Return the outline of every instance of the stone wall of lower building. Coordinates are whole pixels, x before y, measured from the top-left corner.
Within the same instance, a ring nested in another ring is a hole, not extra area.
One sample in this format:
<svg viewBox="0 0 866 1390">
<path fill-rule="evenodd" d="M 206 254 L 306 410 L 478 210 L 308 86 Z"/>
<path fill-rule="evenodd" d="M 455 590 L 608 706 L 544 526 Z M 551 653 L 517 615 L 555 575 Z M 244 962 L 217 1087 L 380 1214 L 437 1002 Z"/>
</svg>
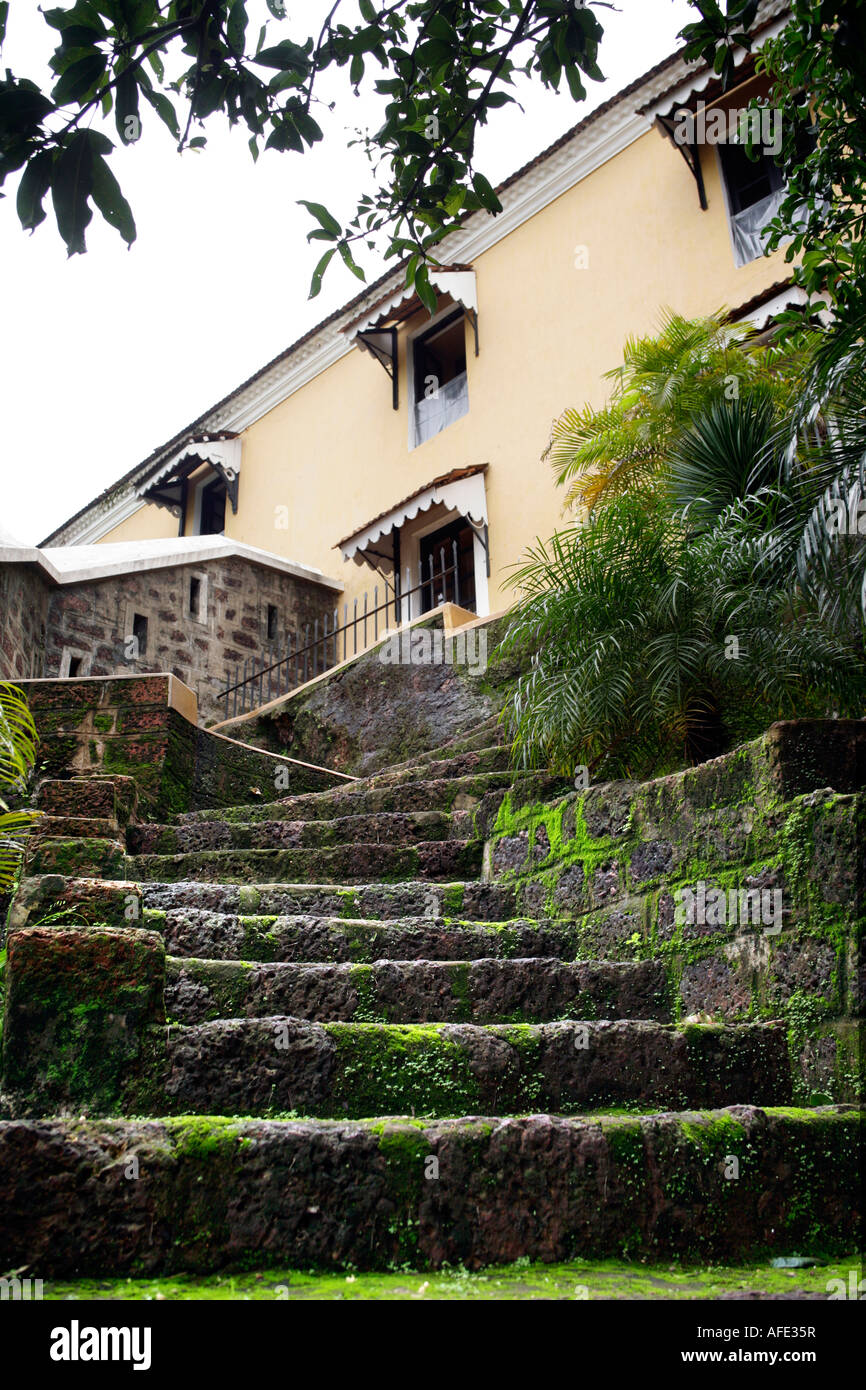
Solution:
<svg viewBox="0 0 866 1390">
<path fill-rule="evenodd" d="M 37 761 L 38 779 L 131 778 L 136 788 L 138 820 L 165 820 L 179 812 L 247 803 L 279 794 L 326 790 L 347 780 L 342 775 L 252 748 L 195 725 L 192 697 L 168 675 L 124 678 L 22 681 L 40 739 Z M 103 814 L 90 805 L 80 815 Z"/>
<path fill-rule="evenodd" d="M 289 633 L 295 643 L 306 625 L 333 615 L 336 597 L 331 588 L 237 558 L 148 570 L 54 588 L 48 605 L 44 667 L 38 674 L 46 677 L 132 675 L 154 672 L 170 672 L 197 692 L 201 723 L 216 723 L 225 712 L 217 696 L 226 683 L 226 673 L 252 656 L 259 658 L 275 645 L 269 634 L 269 608 L 271 630 L 282 644 Z"/>
<path fill-rule="evenodd" d="M 47 619 L 50 597 L 49 585 L 35 565 L 0 564 L 0 679 L 38 678 L 44 674 L 44 661 Z"/>
</svg>

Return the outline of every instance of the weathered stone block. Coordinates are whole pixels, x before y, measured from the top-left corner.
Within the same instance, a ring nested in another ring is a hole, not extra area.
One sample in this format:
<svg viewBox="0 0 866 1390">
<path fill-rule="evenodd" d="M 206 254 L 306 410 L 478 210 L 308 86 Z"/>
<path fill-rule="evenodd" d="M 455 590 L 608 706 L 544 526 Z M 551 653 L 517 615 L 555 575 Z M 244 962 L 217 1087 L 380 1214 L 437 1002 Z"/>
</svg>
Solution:
<svg viewBox="0 0 866 1390">
<path fill-rule="evenodd" d="M 102 1113 L 124 1106 L 132 1108 L 147 1088 L 161 1084 L 153 1046 L 152 1026 L 164 1023 L 164 945 L 159 935 L 145 930 L 58 926 L 30 928 L 12 932 L 8 937 L 3 1052 L 4 1087 L 27 1095 L 28 1104 L 38 1107 L 73 1104 Z"/>
<path fill-rule="evenodd" d="M 139 883 L 119 881 L 105 881 L 94 878 L 69 878 L 54 874 L 22 879 L 9 913 L 8 926 L 10 931 L 28 926 L 42 925 L 39 919 L 50 914 L 59 925 L 96 925 L 112 927 L 134 927 L 143 925 L 142 889 Z"/>
<path fill-rule="evenodd" d="M 727 1110 L 604 1119 L 534 1115 L 504 1120 L 487 1117 L 445 1120 L 420 1126 L 403 1120 L 328 1123 L 203 1119 L 164 1121 L 11 1121 L 0 1124 L 0 1268 L 32 1267 L 47 1277 L 165 1274 L 180 1270 L 209 1271 L 234 1263 L 329 1269 L 461 1265 L 471 1269 L 521 1258 L 548 1261 L 614 1257 L 753 1261 L 791 1253 L 848 1255 L 859 1234 L 859 1116 L 855 1110 L 829 1107 L 811 1113 L 738 1106 Z M 724 1179 L 731 1153 L 745 1158 L 738 1182 Z M 428 1157 L 438 1159 L 438 1181 L 423 1180 Z M 126 1159 L 138 1158 L 141 1180 L 126 1179 Z"/>
<path fill-rule="evenodd" d="M 25 868 L 29 877 L 44 874 L 58 874 L 75 878 L 96 876 L 111 879 L 124 878 L 126 866 L 125 846 L 117 840 L 105 838 L 92 837 L 79 839 L 50 838 L 38 839 L 27 850 Z"/>
</svg>

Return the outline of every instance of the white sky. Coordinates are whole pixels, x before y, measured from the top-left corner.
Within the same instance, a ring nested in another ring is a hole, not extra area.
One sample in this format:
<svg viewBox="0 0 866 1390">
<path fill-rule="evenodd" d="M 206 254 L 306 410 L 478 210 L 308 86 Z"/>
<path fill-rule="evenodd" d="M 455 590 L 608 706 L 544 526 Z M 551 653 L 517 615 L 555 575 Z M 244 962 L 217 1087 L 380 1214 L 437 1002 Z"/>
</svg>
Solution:
<svg viewBox="0 0 866 1390">
<path fill-rule="evenodd" d="M 136 217 L 138 237 L 130 250 L 96 212 L 87 233 L 88 252 L 67 260 L 47 199 L 48 218 L 31 237 L 22 231 L 15 212 L 13 180 L 0 204 L 0 405 L 0 526 L 30 544 L 43 537 L 313 325 L 363 289 L 339 261 L 332 263 L 318 299 L 308 301 L 309 280 L 323 245 L 305 241 L 312 221 L 296 199 L 323 201 L 339 218 L 350 216 L 369 167 L 360 151 L 345 148 L 354 127 L 377 122 L 375 101 L 353 98 L 343 69 L 332 91 L 338 107 L 326 120 L 316 112 L 327 138 L 305 156 L 268 152 L 252 163 L 245 127 L 209 126 L 207 150 L 176 155 L 170 134 L 145 106 L 142 141 L 113 157 L 112 164 Z M 600 104 L 674 50 L 680 27 L 697 16 L 686 0 L 619 0 L 619 11 L 596 7 L 605 31 L 599 62 L 607 82 L 589 85 L 588 101 L 576 106 L 565 89 L 557 96 L 532 83 L 519 93 L 525 112 L 509 106 L 495 112 L 480 139 L 477 165 L 495 185 Z M 54 44 L 33 0 L 13 0 L 1 66 L 41 82 Z M 271 42 L 314 22 L 323 0 L 289 4 L 286 25 L 273 21 Z M 365 251 L 368 283 L 386 268 Z"/>
</svg>

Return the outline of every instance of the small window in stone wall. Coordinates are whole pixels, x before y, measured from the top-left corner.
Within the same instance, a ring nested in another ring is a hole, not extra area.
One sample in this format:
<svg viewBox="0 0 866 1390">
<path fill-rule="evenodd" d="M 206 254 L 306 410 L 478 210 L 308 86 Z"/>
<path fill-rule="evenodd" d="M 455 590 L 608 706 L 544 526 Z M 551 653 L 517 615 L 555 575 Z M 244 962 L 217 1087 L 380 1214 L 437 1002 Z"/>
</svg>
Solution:
<svg viewBox="0 0 866 1390">
<path fill-rule="evenodd" d="M 187 600 L 187 616 L 204 626 L 208 624 L 208 608 L 209 584 L 206 572 L 188 575 Z"/>
<path fill-rule="evenodd" d="M 278 609 L 276 605 L 267 604 L 267 640 L 272 641 L 277 638 L 278 628 Z"/>
<path fill-rule="evenodd" d="M 140 658 L 146 654 L 147 648 L 148 620 L 146 616 L 134 612 L 132 626 L 132 634 L 136 644 L 135 649 L 135 655 Z"/>
<path fill-rule="evenodd" d="M 91 655 L 74 650 L 64 646 L 61 655 L 59 669 L 60 678 L 86 677 L 90 674 L 91 660 Z"/>
</svg>

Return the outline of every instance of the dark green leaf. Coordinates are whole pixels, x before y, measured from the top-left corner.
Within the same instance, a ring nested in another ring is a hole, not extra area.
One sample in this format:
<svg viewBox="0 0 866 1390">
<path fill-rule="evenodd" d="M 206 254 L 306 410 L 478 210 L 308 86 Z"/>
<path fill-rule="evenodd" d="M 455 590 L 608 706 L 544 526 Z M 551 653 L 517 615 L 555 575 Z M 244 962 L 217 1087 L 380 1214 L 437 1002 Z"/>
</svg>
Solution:
<svg viewBox="0 0 866 1390">
<path fill-rule="evenodd" d="M 357 265 L 352 256 L 350 248 L 347 242 L 341 241 L 338 246 L 341 257 L 346 265 L 356 277 L 363 281 L 366 279 L 363 269 Z"/>
<path fill-rule="evenodd" d="M 319 261 L 313 273 L 309 294 L 309 299 L 315 297 L 319 294 L 321 287 L 323 275 L 334 254 L 336 248 L 332 248 L 325 252 Z"/>
<path fill-rule="evenodd" d="M 291 150 L 298 152 L 303 152 L 303 142 L 292 115 L 287 114 L 273 129 L 266 142 L 266 148 L 282 151 Z"/>
<path fill-rule="evenodd" d="M 179 141 L 181 133 L 176 113 L 171 101 L 165 94 L 145 87 L 142 90 L 145 98 L 171 132 L 174 138 Z"/>
<path fill-rule="evenodd" d="M 30 82 L 25 79 L 20 82 L 0 83 L 0 129 L 7 133 L 21 133 L 32 129 L 37 126 L 47 114 L 53 110 L 53 103 Z"/>
<path fill-rule="evenodd" d="M 323 133 L 317 122 L 302 108 L 294 112 L 294 121 L 302 137 L 310 146 L 323 139 Z"/>
<path fill-rule="evenodd" d="M 321 225 L 326 230 L 338 236 L 342 233 L 340 225 L 328 210 L 321 204 L 302 199 L 298 200 L 299 204 L 305 206 Z"/>
<path fill-rule="evenodd" d="M 569 65 L 564 68 L 566 78 L 572 98 L 576 101 L 580 101 L 586 98 L 586 91 L 581 81 L 578 69 L 574 65 Z"/>
<path fill-rule="evenodd" d="M 499 199 L 489 182 L 484 175 L 476 172 L 472 179 L 473 189 L 484 207 L 492 212 L 501 211 L 501 204 Z"/>
<path fill-rule="evenodd" d="M 64 31 L 71 26 L 83 24 L 98 30 L 104 35 L 106 30 L 97 5 L 90 0 L 77 0 L 76 4 L 70 9 L 54 9 L 43 12 L 43 16 L 47 24 L 54 28 Z"/>
<path fill-rule="evenodd" d="M 436 293 L 429 280 L 428 270 L 426 264 L 422 264 L 416 270 L 414 283 L 416 291 L 422 303 L 431 316 L 435 314 L 437 306 L 437 298 Z"/>
<path fill-rule="evenodd" d="M 310 63 L 306 54 L 298 45 L 289 40 L 285 40 L 278 44 L 262 50 L 256 54 L 254 61 L 260 64 L 282 70 L 294 69 L 304 73 L 309 71 Z"/>
<path fill-rule="evenodd" d="M 71 136 L 53 168 L 51 184 L 52 199 L 59 231 L 66 245 L 68 256 L 84 253 L 86 249 L 84 231 L 93 216 L 87 202 L 92 190 L 93 166 L 92 147 L 88 131 L 77 131 Z"/>
<path fill-rule="evenodd" d="M 106 68 L 106 57 L 100 52 L 95 52 L 76 61 L 62 75 L 55 86 L 52 94 L 55 102 L 61 106 L 76 103 L 91 93 L 104 75 Z"/>
<path fill-rule="evenodd" d="M 226 30 L 226 35 L 230 46 L 239 54 L 243 54 L 245 46 L 246 29 L 248 20 L 245 0 L 233 0 L 229 12 Z"/>
<path fill-rule="evenodd" d="M 45 219 L 46 215 L 42 205 L 51 184 L 52 156 L 49 152 L 43 151 L 30 160 L 20 181 L 17 193 L 17 212 L 23 228 L 31 231 Z"/>
<path fill-rule="evenodd" d="M 115 122 L 118 133 L 125 144 L 133 143 L 138 139 L 140 132 L 139 109 L 139 92 L 135 69 L 128 67 L 117 78 L 115 90 Z"/>
<path fill-rule="evenodd" d="M 73 49 L 94 49 L 99 41 L 107 35 L 104 26 L 94 27 L 96 26 L 75 24 L 65 27 L 62 33 L 62 44 L 64 48 Z"/>
<path fill-rule="evenodd" d="M 92 196 L 104 219 L 119 232 L 129 247 L 135 239 L 136 230 L 131 208 L 123 195 L 116 179 L 105 159 L 98 157 L 93 161 L 92 176 Z"/>
</svg>

